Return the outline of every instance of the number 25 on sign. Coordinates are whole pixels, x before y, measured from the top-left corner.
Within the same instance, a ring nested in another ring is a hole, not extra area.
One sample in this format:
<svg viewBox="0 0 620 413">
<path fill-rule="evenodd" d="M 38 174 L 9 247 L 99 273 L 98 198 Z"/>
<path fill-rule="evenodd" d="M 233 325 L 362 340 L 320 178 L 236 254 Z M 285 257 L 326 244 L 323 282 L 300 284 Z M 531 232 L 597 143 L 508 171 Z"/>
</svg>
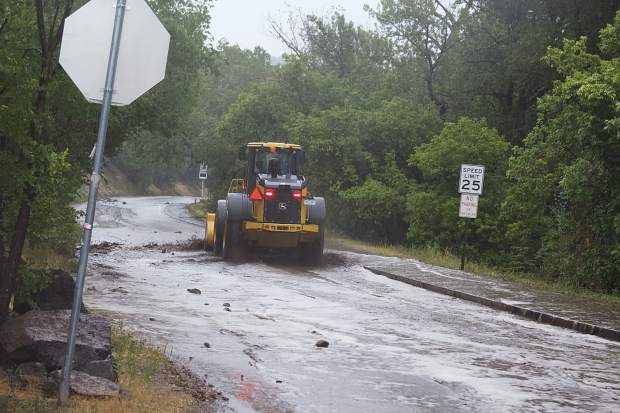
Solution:
<svg viewBox="0 0 620 413">
<path fill-rule="evenodd" d="M 483 187 L 485 167 L 481 165 L 474 165 L 462 164 L 460 170 L 459 193 L 474 194 L 481 195 L 483 191 Z"/>
</svg>

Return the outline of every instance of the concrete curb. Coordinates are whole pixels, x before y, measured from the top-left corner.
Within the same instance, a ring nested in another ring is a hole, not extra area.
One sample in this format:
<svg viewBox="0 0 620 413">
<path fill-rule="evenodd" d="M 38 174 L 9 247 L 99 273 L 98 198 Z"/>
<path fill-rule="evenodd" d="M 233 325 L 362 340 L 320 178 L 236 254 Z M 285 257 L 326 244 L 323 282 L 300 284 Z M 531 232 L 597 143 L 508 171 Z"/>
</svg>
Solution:
<svg viewBox="0 0 620 413">
<path fill-rule="evenodd" d="M 593 335 L 613 341 L 620 342 L 620 331 L 591 324 L 560 317 L 550 314 L 517 306 L 455 290 L 421 281 L 388 272 L 374 268 L 364 266 L 364 268 L 376 274 L 417 287 L 422 288 L 438 293 L 469 301 L 495 309 L 508 312 L 541 323 L 574 330 L 581 333 Z"/>
</svg>

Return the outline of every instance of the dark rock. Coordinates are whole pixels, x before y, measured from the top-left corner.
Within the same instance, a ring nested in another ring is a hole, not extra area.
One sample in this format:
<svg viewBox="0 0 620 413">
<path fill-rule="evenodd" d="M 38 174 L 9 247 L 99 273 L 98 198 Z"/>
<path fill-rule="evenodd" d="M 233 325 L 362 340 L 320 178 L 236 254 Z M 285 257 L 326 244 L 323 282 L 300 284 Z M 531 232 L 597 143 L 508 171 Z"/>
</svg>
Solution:
<svg viewBox="0 0 620 413">
<path fill-rule="evenodd" d="M 91 251 L 106 254 L 122 246 L 122 244 L 113 242 L 104 241 L 98 244 L 92 245 L 91 250 Z"/>
<path fill-rule="evenodd" d="M 76 369 L 95 377 L 98 377 L 114 381 L 116 378 L 113 368 L 112 358 L 108 357 L 107 359 L 103 360 L 93 360 Z"/>
<path fill-rule="evenodd" d="M 211 348 L 211 347 L 210 343 L 206 342 L 204 344 L 205 349 L 206 348 Z"/>
<path fill-rule="evenodd" d="M 228 307 L 224 307 L 224 311 L 232 312 L 230 311 L 232 310 Z"/>
<path fill-rule="evenodd" d="M 125 205 L 128 203 L 126 201 L 122 201 L 122 204 Z"/>
<path fill-rule="evenodd" d="M 311 331 L 312 334 L 318 334 L 316 330 L 312 330 L 314 331 Z"/>
<path fill-rule="evenodd" d="M 172 251 L 171 255 L 175 255 L 174 251 L 173 253 Z"/>
<path fill-rule="evenodd" d="M 226 307 L 230 307 L 231 306 L 230 303 L 224 303 L 223 306 Z"/>
<path fill-rule="evenodd" d="M 149 321 L 155 322 L 153 321 L 157 321 L 155 318 L 151 317 L 150 316 Z"/>
<path fill-rule="evenodd" d="M 123 294 L 128 294 L 128 291 L 125 289 L 121 287 L 118 287 L 113 289 L 112 288 L 111 292 L 117 292 Z"/>
<path fill-rule="evenodd" d="M 0 348 L 12 363 L 17 364 L 33 361 L 43 362 L 48 371 L 63 367 L 70 314 L 70 310 L 43 311 L 34 310 L 6 322 L 0 329 Z M 109 322 L 101 316 L 85 314 L 80 314 L 79 329 L 76 341 L 74 364 L 75 368 L 78 369 L 90 362 L 96 360 L 104 360 L 111 356 L 111 328 Z"/>
<path fill-rule="evenodd" d="M 328 348 L 329 346 L 329 342 L 325 340 L 318 340 L 316 343 L 316 347 L 323 348 Z"/>
<path fill-rule="evenodd" d="M 15 311 L 20 314 L 23 314 L 35 308 L 46 311 L 51 310 L 64 310 L 72 308 L 74 288 L 75 288 L 75 282 L 72 276 L 67 272 L 60 270 L 51 270 L 46 273 L 46 277 L 48 281 L 47 287 L 33 295 L 31 301 L 34 305 L 23 303 L 16 304 Z M 87 313 L 86 309 L 81 302 L 81 313 Z"/>
<path fill-rule="evenodd" d="M 28 382 L 34 381 L 38 381 L 42 382 L 46 380 L 47 374 L 47 370 L 44 364 L 39 362 L 27 362 L 19 365 L 15 371 L 15 373 L 19 378 Z"/>
<path fill-rule="evenodd" d="M 71 372 L 70 387 L 71 392 L 82 396 L 93 397 L 121 397 L 121 389 L 119 385 L 107 379 L 99 377 L 95 377 L 83 372 L 75 370 Z M 63 375 L 61 370 L 57 370 L 52 373 L 52 379 L 57 389 Z"/>
<path fill-rule="evenodd" d="M 199 294 L 201 294 L 201 290 L 194 288 L 190 289 L 187 289 L 187 291 L 193 294 L 201 295 Z"/>
<path fill-rule="evenodd" d="M 161 253 L 166 253 L 167 251 L 164 247 L 161 251 Z"/>
<path fill-rule="evenodd" d="M 277 385 L 278 384 L 282 383 L 282 380 L 276 380 Z"/>
<path fill-rule="evenodd" d="M 229 401 L 229 398 L 225 396 L 222 396 L 222 400 L 225 401 Z"/>
</svg>

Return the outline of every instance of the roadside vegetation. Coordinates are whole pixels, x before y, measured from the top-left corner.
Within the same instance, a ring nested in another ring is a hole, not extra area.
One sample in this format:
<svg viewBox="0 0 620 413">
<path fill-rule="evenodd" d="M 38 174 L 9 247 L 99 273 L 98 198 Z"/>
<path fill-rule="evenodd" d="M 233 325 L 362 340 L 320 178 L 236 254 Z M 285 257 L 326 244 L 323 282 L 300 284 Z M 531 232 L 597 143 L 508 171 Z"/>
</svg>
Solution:
<svg viewBox="0 0 620 413">
<path fill-rule="evenodd" d="M 194 203 L 190 204 L 188 207 L 191 213 L 195 216 L 199 218 L 206 218 L 207 213 L 215 210 L 214 206 L 211 202 L 204 200 Z"/>
<path fill-rule="evenodd" d="M 45 284 L 44 273 L 32 262 L 34 257 L 56 257 L 48 262 L 49 266 L 65 265 L 74 255 L 76 213 L 70 205 L 80 197 L 79 190 L 87 180 L 91 168 L 89 156 L 95 141 L 99 106 L 87 103 L 59 65 L 58 60 L 64 19 L 84 4 L 86 0 L 30 1 L 0 0 L 0 323 L 7 319 L 14 299 L 32 291 L 28 286 Z M 199 95 L 198 84 L 203 75 L 212 72 L 215 51 L 208 45 L 210 1 L 176 0 L 150 0 L 149 4 L 172 36 L 165 82 L 160 84 L 134 104 L 124 108 L 115 108 L 110 119 L 107 148 L 112 157 L 120 147 L 142 136 L 148 136 L 161 151 L 146 165 L 138 163 L 123 164 L 124 174 L 131 179 L 123 186 L 128 190 L 135 188 L 146 189 L 159 183 L 151 168 L 160 169 L 164 174 L 177 167 L 174 154 L 165 147 L 182 147 L 184 138 L 189 132 L 185 125 Z M 73 244 L 68 251 L 61 247 L 66 244 Z M 114 168 L 106 171 L 115 174 Z M 141 180 L 135 175 L 145 175 Z"/>
<path fill-rule="evenodd" d="M 155 349 L 122 328 L 113 328 L 112 345 L 115 368 L 118 374 L 118 382 L 125 391 L 124 397 L 113 399 L 89 398 L 72 395 L 66 408 L 59 408 L 56 394 L 48 395 L 35 383 L 22 387 L 10 387 L 5 383 L 0 383 L 0 411 L 10 413 L 22 413 L 26 412 L 37 413 L 118 413 L 143 412 L 162 413 L 196 411 L 210 411 L 209 405 L 193 398 L 187 390 L 179 386 L 176 368 L 172 366 L 166 357 L 166 349 Z"/>
</svg>

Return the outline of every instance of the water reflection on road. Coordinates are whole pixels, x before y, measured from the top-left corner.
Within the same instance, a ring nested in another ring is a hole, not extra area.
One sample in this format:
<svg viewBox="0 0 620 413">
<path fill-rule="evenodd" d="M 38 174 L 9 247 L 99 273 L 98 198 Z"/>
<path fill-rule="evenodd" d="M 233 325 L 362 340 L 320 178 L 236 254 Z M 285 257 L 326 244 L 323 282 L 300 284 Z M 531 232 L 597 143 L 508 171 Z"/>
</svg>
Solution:
<svg viewBox="0 0 620 413">
<path fill-rule="evenodd" d="M 189 216 L 183 206 L 190 198 L 126 198 L 100 204 L 93 242 L 112 241 L 124 246 L 97 251 L 91 256 L 86 298 L 87 305 L 112 313 L 156 343 L 169 346 L 176 357 L 231 398 L 231 407 L 239 411 L 355 412 L 401 412 L 424 411 L 442 412 L 569 411 L 617 411 L 620 404 L 620 345 L 602 339 L 536 323 L 392 281 L 364 270 L 362 265 L 382 266 L 402 260 L 338 252 L 330 261 L 334 264 L 318 268 L 305 268 L 279 261 L 226 264 L 201 251 L 184 251 L 152 245 L 179 241 L 203 234 L 202 224 Z M 315 343 L 321 338 L 331 343 L 328 348 L 316 348 Z M 187 292 L 199 288 L 200 294 Z"/>
</svg>

